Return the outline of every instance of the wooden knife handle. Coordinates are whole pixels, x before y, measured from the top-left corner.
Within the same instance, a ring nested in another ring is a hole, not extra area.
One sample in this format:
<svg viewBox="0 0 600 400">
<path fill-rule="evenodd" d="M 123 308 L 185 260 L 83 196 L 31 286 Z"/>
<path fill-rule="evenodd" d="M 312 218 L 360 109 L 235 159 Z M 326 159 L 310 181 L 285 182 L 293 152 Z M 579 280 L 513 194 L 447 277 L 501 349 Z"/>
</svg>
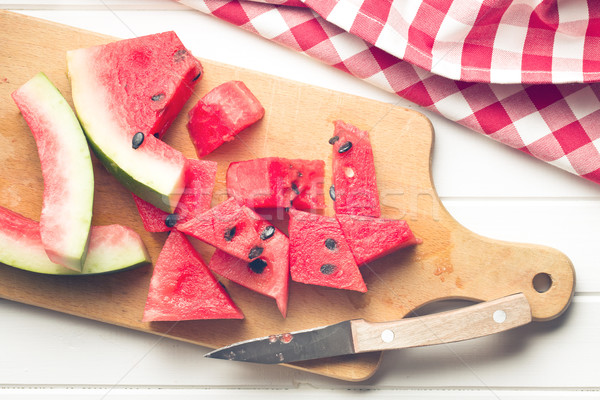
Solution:
<svg viewBox="0 0 600 400">
<path fill-rule="evenodd" d="M 454 342 L 470 339 L 508 330 L 528 323 L 532 321 L 531 308 L 524 294 L 519 293 L 491 301 L 484 302 L 454 310 L 418 317 L 406 318 L 398 321 L 371 323 L 361 319 L 351 321 L 351 326 L 356 353 L 375 351 L 406 348 Z"/>
</svg>

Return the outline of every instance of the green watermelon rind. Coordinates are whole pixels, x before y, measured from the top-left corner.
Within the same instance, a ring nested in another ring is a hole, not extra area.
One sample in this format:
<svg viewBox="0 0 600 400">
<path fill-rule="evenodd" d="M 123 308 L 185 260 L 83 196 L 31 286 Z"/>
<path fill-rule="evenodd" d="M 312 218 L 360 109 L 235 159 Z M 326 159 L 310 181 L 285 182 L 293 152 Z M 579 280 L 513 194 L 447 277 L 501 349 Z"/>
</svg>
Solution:
<svg viewBox="0 0 600 400">
<path fill-rule="evenodd" d="M 87 252 L 92 218 L 94 194 L 94 176 L 90 152 L 80 124 L 74 112 L 64 97 L 43 72 L 39 72 L 11 94 L 31 130 L 38 146 L 44 181 L 44 197 L 40 220 L 41 236 L 48 256 L 55 262 L 77 271 L 83 268 Z"/>
<path fill-rule="evenodd" d="M 128 227 L 117 225 L 91 226 L 90 244 L 85 263 L 81 272 L 73 270 L 52 262 L 47 256 L 41 242 L 38 223 L 17 213 L 1 207 L 0 208 L 0 264 L 35 273 L 47 275 L 62 275 L 81 276 L 105 274 L 134 268 L 150 263 L 151 259 L 147 249 L 139 235 Z M 96 234 L 103 235 L 107 230 L 118 235 L 109 245 L 95 238 Z"/>
</svg>

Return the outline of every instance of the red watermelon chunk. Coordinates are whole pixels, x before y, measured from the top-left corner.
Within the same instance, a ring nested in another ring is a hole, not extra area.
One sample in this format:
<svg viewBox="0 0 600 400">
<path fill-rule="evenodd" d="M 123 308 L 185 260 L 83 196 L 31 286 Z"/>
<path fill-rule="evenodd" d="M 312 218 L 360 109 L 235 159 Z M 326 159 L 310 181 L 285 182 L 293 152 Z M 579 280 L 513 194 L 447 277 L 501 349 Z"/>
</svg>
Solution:
<svg viewBox="0 0 600 400">
<path fill-rule="evenodd" d="M 169 321 L 211 319 L 243 319 L 243 314 L 213 275 L 187 238 L 180 232 L 173 230 L 169 235 L 155 265 L 150 283 L 148 295 L 143 315 L 143 322 L 156 321 Z"/>
<path fill-rule="evenodd" d="M 110 106 L 125 120 L 124 124 L 132 128 L 132 132 L 122 132 L 131 135 L 139 131 L 162 138 L 191 95 L 196 84 L 201 79 L 202 65 L 184 46 L 174 31 L 169 31 L 135 38 L 116 41 L 105 45 L 76 50 L 78 52 L 87 52 L 91 68 L 95 68 L 94 72 L 100 84 L 113 89 L 110 93 Z"/>
<path fill-rule="evenodd" d="M 366 292 L 367 289 L 350 248 L 345 238 L 339 223 L 336 218 L 290 209 L 289 233 L 290 247 L 289 252 L 291 277 L 293 281 L 309 284 Z"/>
<path fill-rule="evenodd" d="M 376 217 L 380 217 L 380 207 L 373 153 L 368 133 L 342 121 L 335 121 L 334 136 L 329 140 L 333 147 L 333 187 L 331 192 L 334 197 L 334 206 L 336 214 L 362 215 Z"/>
<path fill-rule="evenodd" d="M 324 174 L 324 160 L 314 160 L 290 159 L 276 157 L 267 157 L 231 163 L 227 172 L 226 182 L 228 194 L 236 199 L 241 203 L 252 208 L 285 208 L 292 207 L 303 210 L 312 209 L 325 209 L 323 190 Z"/>
<path fill-rule="evenodd" d="M 263 253 L 253 261 L 243 260 L 228 254 L 220 250 L 215 250 L 208 267 L 214 272 L 249 289 L 270 297 L 274 298 L 281 313 L 285 319 L 287 311 L 289 272 L 289 262 L 288 258 L 289 242 L 287 236 L 249 208 L 244 206 L 244 210 L 248 216 L 256 221 L 255 229 L 259 233 L 264 249 Z"/>
<path fill-rule="evenodd" d="M 127 189 L 156 206 L 168 212 L 174 211 L 184 186 L 185 157 L 181 153 L 160 140 L 190 96 L 202 72 L 202 66 L 184 46 L 173 31 L 117 41 L 103 45 L 67 51 L 67 64 L 74 106 L 91 148 L 104 165 Z"/>
<path fill-rule="evenodd" d="M 232 141 L 237 134 L 263 117 L 265 111 L 260 102 L 242 81 L 230 81 L 217 86 L 204 96 L 189 112 L 189 120 L 187 126 L 190 137 L 195 147 L 198 157 L 202 157 L 210 153 L 227 141 Z"/>
<path fill-rule="evenodd" d="M 399 249 L 419 243 L 418 239 L 416 239 L 407 222 L 403 220 L 398 220 L 339 214 L 335 216 L 339 222 L 356 261 L 360 265 L 384 256 L 393 252 Z"/>
<path fill-rule="evenodd" d="M 255 221 L 249 217 L 240 204 L 233 197 L 202 213 L 198 214 L 188 221 L 178 226 L 179 231 L 190 235 L 198 239 L 239 258 L 250 261 L 261 255 L 264 250 L 260 237 L 255 228 Z"/>
<path fill-rule="evenodd" d="M 191 219 L 195 214 L 204 212 L 210 208 L 217 169 L 217 163 L 213 161 L 203 160 L 188 159 L 185 178 L 186 186 L 177 206 L 173 214 L 170 214 L 157 208 L 134 194 L 132 194 L 142 220 L 145 229 L 149 232 L 163 232 L 171 230 L 172 228 L 184 223 Z"/>
</svg>

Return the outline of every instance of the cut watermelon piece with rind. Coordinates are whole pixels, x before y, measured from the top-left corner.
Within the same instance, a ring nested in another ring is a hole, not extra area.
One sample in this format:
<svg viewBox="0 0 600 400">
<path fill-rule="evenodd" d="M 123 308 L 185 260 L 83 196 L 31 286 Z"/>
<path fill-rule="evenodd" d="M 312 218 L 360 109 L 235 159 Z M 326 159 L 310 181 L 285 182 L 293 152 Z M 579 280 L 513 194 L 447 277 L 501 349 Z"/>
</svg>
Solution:
<svg viewBox="0 0 600 400">
<path fill-rule="evenodd" d="M 187 128 L 198 157 L 203 157 L 215 150 L 227 141 L 232 141 L 238 133 L 260 120 L 264 115 L 265 111 L 260 102 L 242 81 L 228 81 L 217 86 L 210 91 L 189 111 Z"/>
<path fill-rule="evenodd" d="M 94 177 L 90 153 L 85 136 L 73 111 L 68 103 L 58 90 L 43 73 L 39 73 L 12 93 L 12 97 L 19 108 L 35 139 L 40 160 L 44 186 L 40 225 L 41 238 L 48 257 L 54 262 L 76 271 L 82 270 L 87 252 L 92 215 L 94 192 Z"/>
<path fill-rule="evenodd" d="M 185 223 L 178 225 L 177 230 L 196 238 L 228 253 L 238 258 L 250 261 L 259 256 L 264 250 L 259 235 L 256 231 L 255 226 L 255 221 L 249 217 L 239 203 L 234 198 L 230 198 L 201 214 L 198 214 Z"/>
<path fill-rule="evenodd" d="M 171 321 L 213 319 L 244 319 L 243 313 L 235 304 L 226 291 L 212 274 L 200 256 L 184 234 L 174 230 L 169 235 L 161 251 L 154 267 L 142 320 L 146 322 L 153 321 Z"/>
<path fill-rule="evenodd" d="M 143 224 L 146 231 L 151 232 L 163 232 L 168 231 L 186 222 L 197 214 L 205 211 L 210 208 L 215 182 L 217 170 L 217 163 L 213 161 L 203 160 L 188 159 L 185 177 L 185 189 L 173 214 L 167 213 L 147 202 L 134 194 L 132 194 Z"/>
<path fill-rule="evenodd" d="M 166 212 L 173 212 L 178 202 L 184 187 L 185 156 L 159 139 L 190 96 L 202 70 L 200 64 L 183 45 L 173 32 L 165 32 L 67 52 L 68 73 L 71 83 L 73 102 L 79 119 L 93 151 L 108 170 L 130 191 Z M 133 138 L 137 135 L 144 140 L 134 145 Z"/>
<path fill-rule="evenodd" d="M 91 226 L 87 256 L 82 271 L 78 272 L 55 263 L 48 258 L 41 240 L 39 223 L 20 214 L 0 206 L 0 262 L 15 268 L 37 273 L 55 275 L 91 275 L 117 272 L 147 264 L 151 261 L 149 254 L 140 236 L 130 228 L 120 225 Z"/>
<path fill-rule="evenodd" d="M 293 281 L 309 284 L 365 292 L 367 288 L 339 223 L 336 218 L 292 209 L 289 212 L 289 242 L 290 273 Z"/>
<path fill-rule="evenodd" d="M 323 185 L 325 164 L 323 160 L 290 159 L 279 157 L 266 157 L 242 161 L 232 162 L 227 169 L 226 182 L 228 195 L 237 199 L 240 203 L 252 208 L 286 208 L 293 207 L 302 210 L 325 209 Z"/>
<path fill-rule="evenodd" d="M 389 219 L 337 214 L 336 217 L 341 226 L 343 232 L 358 265 L 370 262 L 376 259 L 392 253 L 402 248 L 418 244 L 419 240 L 414 235 L 408 223 L 404 220 Z"/>
<path fill-rule="evenodd" d="M 332 165 L 333 172 L 332 181 L 335 195 L 334 208 L 337 214 L 359 215 L 377 217 L 381 215 L 379 198 L 373 152 L 368 132 L 359 129 L 351 124 L 339 120 L 334 122 L 334 136 L 330 142 L 333 142 Z"/>
<path fill-rule="evenodd" d="M 211 258 L 209 268 L 214 272 L 228 279 L 249 289 L 275 299 L 278 308 L 284 318 L 287 314 L 289 279 L 289 241 L 286 235 L 252 210 L 244 206 L 244 210 L 250 217 L 256 221 L 255 229 L 260 236 L 264 249 L 263 253 L 254 261 L 243 260 L 217 249 Z"/>
</svg>

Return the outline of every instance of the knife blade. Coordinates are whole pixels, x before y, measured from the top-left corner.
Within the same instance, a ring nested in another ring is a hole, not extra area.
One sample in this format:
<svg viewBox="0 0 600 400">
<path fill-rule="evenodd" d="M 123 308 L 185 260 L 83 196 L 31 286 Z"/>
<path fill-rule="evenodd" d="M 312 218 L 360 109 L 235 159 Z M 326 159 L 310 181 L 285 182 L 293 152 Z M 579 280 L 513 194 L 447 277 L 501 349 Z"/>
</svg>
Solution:
<svg viewBox="0 0 600 400">
<path fill-rule="evenodd" d="M 330 325 L 287 333 L 281 333 L 235 343 L 207 353 L 204 357 L 267 364 L 287 363 L 306 360 L 367 352 L 389 350 L 448 343 L 480 337 L 508 330 L 529 323 L 532 319 L 530 306 L 524 294 L 518 293 L 495 300 L 480 303 L 454 310 L 417 317 L 404 318 L 396 321 L 380 322 L 368 322 L 363 319 L 353 319 Z"/>
</svg>

